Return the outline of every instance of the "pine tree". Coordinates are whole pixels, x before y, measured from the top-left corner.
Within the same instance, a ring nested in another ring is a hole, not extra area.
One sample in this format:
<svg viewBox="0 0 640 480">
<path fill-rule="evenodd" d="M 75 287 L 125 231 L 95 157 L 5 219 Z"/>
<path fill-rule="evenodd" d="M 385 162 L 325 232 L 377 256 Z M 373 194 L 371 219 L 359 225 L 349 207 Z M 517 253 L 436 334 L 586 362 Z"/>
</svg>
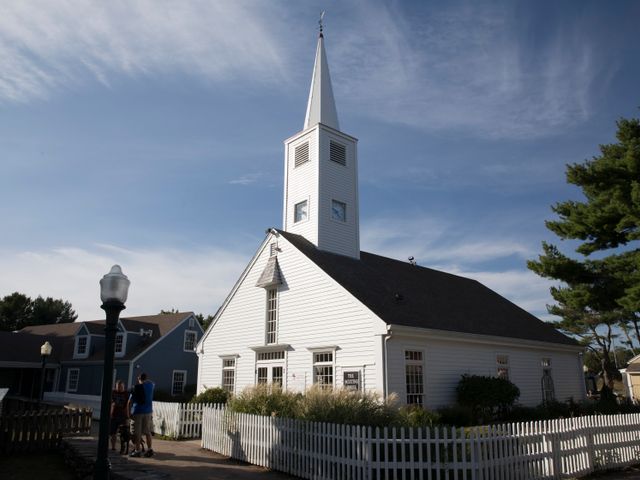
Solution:
<svg viewBox="0 0 640 480">
<path fill-rule="evenodd" d="M 622 119 L 617 122 L 617 143 L 600 146 L 600 155 L 580 164 L 567 165 L 567 182 L 580 187 L 585 201 L 568 201 L 557 203 L 552 209 L 560 219 L 546 222 L 545 226 L 561 238 L 581 241 L 576 249 L 579 258 L 572 258 L 561 253 L 556 246 L 543 242 L 543 253 L 536 261 L 528 261 L 528 267 L 540 276 L 561 281 L 565 285 L 551 288 L 551 293 L 557 304 L 548 306 L 549 312 L 562 318 L 555 325 L 563 331 L 579 338 L 584 345 L 594 350 L 601 360 L 605 382 L 610 388 L 617 371 L 611 357 L 611 348 L 618 326 L 624 333 L 629 347 L 636 348 L 640 339 L 640 250 L 637 245 L 640 238 L 640 121 L 636 119 Z M 595 252 L 599 258 L 590 258 Z"/>
</svg>

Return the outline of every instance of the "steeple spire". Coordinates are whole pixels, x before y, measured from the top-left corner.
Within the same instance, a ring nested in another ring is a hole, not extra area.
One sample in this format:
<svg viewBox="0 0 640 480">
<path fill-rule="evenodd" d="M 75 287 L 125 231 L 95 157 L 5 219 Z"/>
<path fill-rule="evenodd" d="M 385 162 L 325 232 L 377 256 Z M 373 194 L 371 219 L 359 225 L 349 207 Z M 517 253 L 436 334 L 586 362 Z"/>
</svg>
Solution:
<svg viewBox="0 0 640 480">
<path fill-rule="evenodd" d="M 334 129 L 339 130 L 339 124 L 332 89 L 328 65 L 324 48 L 323 26 L 322 21 L 324 13 L 323 11 L 319 23 L 320 27 L 315 60 L 304 126 L 305 130 L 319 123 L 321 123 Z"/>
</svg>

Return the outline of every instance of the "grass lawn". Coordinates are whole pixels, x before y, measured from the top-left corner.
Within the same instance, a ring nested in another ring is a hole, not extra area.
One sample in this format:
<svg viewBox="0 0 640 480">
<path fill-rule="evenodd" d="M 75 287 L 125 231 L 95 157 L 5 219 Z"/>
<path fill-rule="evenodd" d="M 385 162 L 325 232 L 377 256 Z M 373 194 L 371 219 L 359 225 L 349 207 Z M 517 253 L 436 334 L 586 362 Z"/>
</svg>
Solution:
<svg viewBox="0 0 640 480">
<path fill-rule="evenodd" d="M 61 454 L 55 453 L 34 453 L 32 454 L 24 454 L 9 456 L 0 456 L 0 477 L 4 480 L 74 480 L 74 476 L 71 470 L 64 464 L 64 460 Z"/>
</svg>

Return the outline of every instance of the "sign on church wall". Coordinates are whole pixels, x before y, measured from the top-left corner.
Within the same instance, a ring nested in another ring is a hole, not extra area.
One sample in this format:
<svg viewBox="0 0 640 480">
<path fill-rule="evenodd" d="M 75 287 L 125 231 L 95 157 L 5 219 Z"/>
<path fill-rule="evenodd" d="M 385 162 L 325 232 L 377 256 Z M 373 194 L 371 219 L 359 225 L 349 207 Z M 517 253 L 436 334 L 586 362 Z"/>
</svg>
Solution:
<svg viewBox="0 0 640 480">
<path fill-rule="evenodd" d="M 348 390 L 354 391 L 358 391 L 361 389 L 360 382 L 360 371 L 345 371 L 343 374 L 343 387 Z"/>
</svg>

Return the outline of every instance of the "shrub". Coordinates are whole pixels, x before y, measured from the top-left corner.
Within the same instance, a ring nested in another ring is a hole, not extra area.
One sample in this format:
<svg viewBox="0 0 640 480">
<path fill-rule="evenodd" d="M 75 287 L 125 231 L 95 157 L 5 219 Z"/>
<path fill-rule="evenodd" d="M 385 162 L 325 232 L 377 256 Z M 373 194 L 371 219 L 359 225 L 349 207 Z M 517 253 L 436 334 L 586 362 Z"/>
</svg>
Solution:
<svg viewBox="0 0 640 480">
<path fill-rule="evenodd" d="M 460 427 L 472 426 L 477 424 L 472 410 L 470 407 L 459 405 L 453 405 L 451 406 L 443 407 L 437 410 L 440 419 L 440 423 L 446 425 Z"/>
<path fill-rule="evenodd" d="M 441 423 L 441 415 L 436 412 L 430 411 L 418 406 L 406 406 L 399 409 L 398 416 L 398 422 L 400 426 L 413 427 L 432 427 Z"/>
<path fill-rule="evenodd" d="M 213 388 L 209 388 L 199 394 L 194 396 L 190 401 L 192 403 L 205 403 L 222 404 L 226 404 L 229 398 L 229 392 L 221 387 L 217 387 Z"/>
<path fill-rule="evenodd" d="M 495 419 L 499 416 L 504 416 L 513 405 L 519 396 L 520 392 L 518 387 L 508 380 L 503 378 L 472 375 L 463 375 L 456 388 L 457 400 L 460 405 L 471 408 L 476 421 L 481 422 L 491 421 Z"/>
</svg>

